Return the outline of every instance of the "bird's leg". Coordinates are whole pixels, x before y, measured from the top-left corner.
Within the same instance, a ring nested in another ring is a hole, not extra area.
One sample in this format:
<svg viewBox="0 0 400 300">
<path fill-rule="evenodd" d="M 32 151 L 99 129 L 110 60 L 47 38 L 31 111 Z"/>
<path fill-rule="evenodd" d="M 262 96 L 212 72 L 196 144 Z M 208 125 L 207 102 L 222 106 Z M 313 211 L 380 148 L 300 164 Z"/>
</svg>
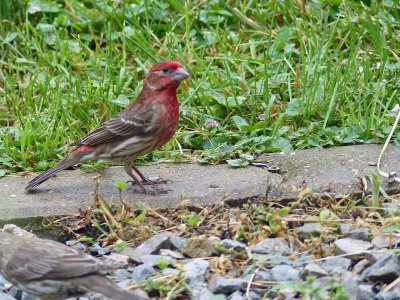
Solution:
<svg viewBox="0 0 400 300">
<path fill-rule="evenodd" d="M 133 166 L 132 165 L 132 169 L 138 174 L 142 181 L 141 182 L 142 185 L 146 185 L 163 184 L 167 184 L 168 182 L 172 182 L 169 180 L 165 180 L 161 178 L 152 179 L 152 180 L 145 177 L 143 174 L 137 167 Z"/>
<path fill-rule="evenodd" d="M 133 185 L 135 185 L 136 184 L 140 186 L 141 190 L 142 191 L 138 191 L 132 188 L 128 188 L 128 190 L 131 189 L 135 192 L 137 192 L 151 195 L 155 195 L 164 194 L 169 193 L 167 192 L 172 190 L 156 189 L 150 191 L 146 189 L 145 188 L 142 183 L 144 181 L 140 182 L 135 176 L 131 170 L 135 168 L 130 165 L 128 163 L 124 168 L 126 172 L 133 180 L 131 180 L 127 181 Z M 139 175 L 142 179 L 145 178 L 142 173 L 138 173 Z M 134 169 L 138 170 L 137 169 L 137 168 Z"/>
<path fill-rule="evenodd" d="M 127 164 L 124 167 L 125 172 L 134 180 L 131 180 L 127 181 L 133 185 L 136 184 L 140 186 L 143 192 L 144 193 L 148 192 L 146 190 L 140 181 L 134 175 L 132 171 L 132 169 L 131 165 Z"/>
</svg>

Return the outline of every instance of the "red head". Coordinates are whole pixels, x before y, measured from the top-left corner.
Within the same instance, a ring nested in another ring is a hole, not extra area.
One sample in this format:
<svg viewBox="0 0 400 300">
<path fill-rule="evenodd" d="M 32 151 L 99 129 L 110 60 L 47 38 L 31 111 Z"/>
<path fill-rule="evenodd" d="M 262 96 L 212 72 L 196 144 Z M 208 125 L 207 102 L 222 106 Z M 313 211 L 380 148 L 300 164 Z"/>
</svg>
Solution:
<svg viewBox="0 0 400 300">
<path fill-rule="evenodd" d="M 178 88 L 180 82 L 189 77 L 189 73 L 185 70 L 179 62 L 175 61 L 165 61 L 156 64 L 151 68 L 145 80 L 145 86 L 150 89 L 159 91 L 171 88 L 175 90 Z"/>
</svg>

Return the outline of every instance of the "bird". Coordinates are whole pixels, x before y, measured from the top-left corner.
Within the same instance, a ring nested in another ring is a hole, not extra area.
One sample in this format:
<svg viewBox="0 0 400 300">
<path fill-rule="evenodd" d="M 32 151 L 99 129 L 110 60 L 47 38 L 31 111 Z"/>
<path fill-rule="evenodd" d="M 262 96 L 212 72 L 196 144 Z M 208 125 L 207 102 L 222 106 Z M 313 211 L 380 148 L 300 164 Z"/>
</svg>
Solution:
<svg viewBox="0 0 400 300">
<path fill-rule="evenodd" d="M 86 136 L 71 144 L 77 147 L 72 153 L 52 167 L 28 182 L 25 190 L 29 190 L 39 185 L 57 173 L 78 163 L 91 160 L 106 159 L 124 164 L 124 170 L 130 176 L 132 185 L 137 184 L 143 193 L 149 193 L 143 185 L 166 183 L 162 180 L 149 180 L 143 174 L 133 163 L 135 158 L 158 149 L 172 138 L 177 128 L 179 119 L 179 103 L 177 97 L 177 90 L 181 82 L 190 76 L 179 61 L 162 61 L 151 67 L 144 81 L 143 87 L 138 97 L 123 110 L 114 117 L 100 125 Z M 141 181 L 134 175 L 133 170 L 140 177 Z"/>
<path fill-rule="evenodd" d="M 112 299 L 117 300 L 144 300 L 145 298 L 134 293 L 124 290 L 111 281 L 104 277 L 100 272 L 109 271 L 115 268 L 110 263 L 106 263 L 88 254 L 81 252 L 55 241 L 46 239 L 18 236 L 0 230 L 0 272 L 5 279 L 22 290 L 32 295 L 45 300 L 59 300 L 68 298 L 81 296 L 89 292 L 99 293 Z"/>
</svg>

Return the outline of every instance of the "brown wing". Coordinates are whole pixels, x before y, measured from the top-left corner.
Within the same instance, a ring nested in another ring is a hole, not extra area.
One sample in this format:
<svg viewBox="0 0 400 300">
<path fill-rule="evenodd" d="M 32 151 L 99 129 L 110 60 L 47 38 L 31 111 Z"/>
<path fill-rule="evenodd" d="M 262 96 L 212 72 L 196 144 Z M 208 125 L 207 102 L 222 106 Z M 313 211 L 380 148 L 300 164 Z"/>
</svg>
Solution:
<svg viewBox="0 0 400 300">
<path fill-rule="evenodd" d="M 110 143 L 126 139 L 128 137 L 132 137 L 138 135 L 143 135 L 151 131 L 153 116 L 154 118 L 155 110 L 151 104 L 145 105 L 137 105 L 138 100 L 133 103 L 115 117 L 104 123 L 90 133 L 85 137 L 73 143 L 74 146 L 85 144 L 93 145 Z"/>
<path fill-rule="evenodd" d="M 13 237 L 19 241 L 14 241 L 10 243 L 9 251 L 13 251 L 4 267 L 3 271 L 6 277 L 19 281 L 26 281 L 39 278 L 44 279 L 48 278 L 57 279 L 63 279 L 80 276 L 87 274 L 96 273 L 103 269 L 103 265 L 101 261 L 87 254 L 79 252 L 73 249 L 54 241 L 39 239 L 22 239 L 18 237 Z"/>
</svg>

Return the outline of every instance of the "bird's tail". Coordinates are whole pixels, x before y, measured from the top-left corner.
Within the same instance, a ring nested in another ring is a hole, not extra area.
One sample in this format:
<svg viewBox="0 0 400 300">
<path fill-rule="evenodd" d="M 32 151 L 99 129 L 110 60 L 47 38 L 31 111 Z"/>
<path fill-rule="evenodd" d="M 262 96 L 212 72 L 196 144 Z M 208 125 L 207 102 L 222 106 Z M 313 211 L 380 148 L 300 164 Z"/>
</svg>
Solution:
<svg viewBox="0 0 400 300">
<path fill-rule="evenodd" d="M 110 298 L 114 300 L 145 300 L 145 297 L 140 296 L 133 292 L 129 292 L 119 287 L 119 286 L 102 276 L 96 275 L 86 276 L 80 280 L 77 277 L 77 281 L 80 286 L 93 292 L 99 293 Z"/>
<path fill-rule="evenodd" d="M 26 190 L 33 188 L 39 185 L 60 171 L 72 166 L 76 164 L 81 161 L 83 157 L 88 152 L 84 151 L 79 151 L 82 149 L 78 148 L 77 150 L 73 152 L 67 157 L 59 162 L 53 167 L 43 172 L 29 182 L 25 189 Z"/>
</svg>

